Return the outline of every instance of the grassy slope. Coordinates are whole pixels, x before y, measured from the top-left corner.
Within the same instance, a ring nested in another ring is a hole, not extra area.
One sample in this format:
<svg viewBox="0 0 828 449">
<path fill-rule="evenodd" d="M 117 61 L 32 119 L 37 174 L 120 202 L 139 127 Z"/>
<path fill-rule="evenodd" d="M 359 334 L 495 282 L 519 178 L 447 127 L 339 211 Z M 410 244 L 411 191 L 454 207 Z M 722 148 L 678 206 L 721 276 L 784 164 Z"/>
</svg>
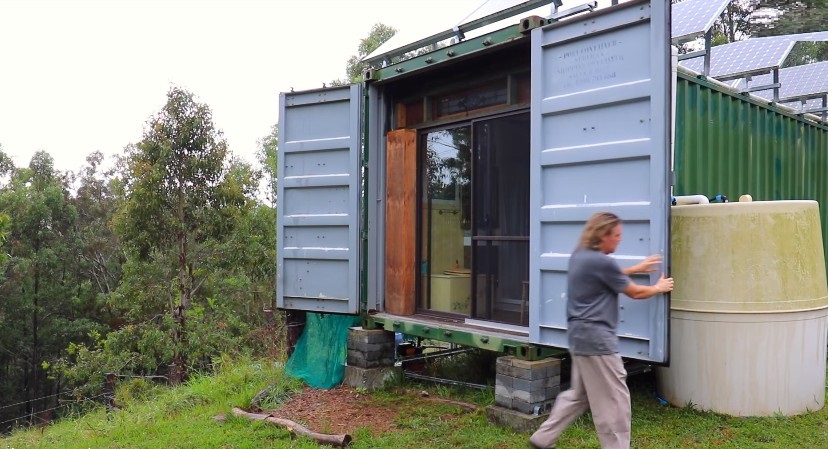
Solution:
<svg viewBox="0 0 828 449">
<path fill-rule="evenodd" d="M 284 377 L 281 369 L 271 363 L 244 361 L 225 364 L 216 376 L 196 378 L 184 386 L 172 389 L 136 384 L 122 386 L 117 395 L 124 409 L 111 414 L 98 410 L 75 420 L 65 420 L 44 429 L 16 433 L 0 441 L 0 448 L 219 448 L 318 448 L 317 443 L 302 439 L 291 440 L 287 431 L 268 425 L 228 416 L 226 423 L 220 424 L 213 419 L 214 415 L 228 413 L 232 406 L 246 406 L 257 392 L 272 384 L 285 393 L 297 388 L 297 383 Z M 640 376 L 630 381 L 633 392 L 633 445 L 637 448 L 809 448 L 828 447 L 828 408 L 799 417 L 735 418 L 683 408 L 661 407 L 652 396 L 652 379 Z M 436 403 L 432 406 L 407 409 L 398 423 L 400 431 L 373 438 L 366 429 L 355 432 L 352 448 L 482 448 L 501 449 L 526 447 L 527 436 L 489 424 L 484 413 L 462 414 L 451 420 L 442 418 L 457 407 Z M 599 448 L 588 414 L 578 420 L 562 437 L 558 446 L 570 448 Z M 487 405 L 492 399 L 491 392 L 483 394 L 429 386 L 416 386 L 432 390 L 437 394 Z M 391 392 L 378 392 L 371 395 L 372 400 L 393 405 L 398 398 Z"/>
</svg>

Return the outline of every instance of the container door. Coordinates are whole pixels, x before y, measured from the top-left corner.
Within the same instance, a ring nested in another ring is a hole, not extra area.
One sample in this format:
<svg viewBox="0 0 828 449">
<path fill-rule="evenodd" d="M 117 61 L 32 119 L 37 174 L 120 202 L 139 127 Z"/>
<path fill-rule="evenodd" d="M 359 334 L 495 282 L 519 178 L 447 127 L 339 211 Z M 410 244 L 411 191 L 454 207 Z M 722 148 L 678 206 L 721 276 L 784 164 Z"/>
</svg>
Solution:
<svg viewBox="0 0 828 449">
<path fill-rule="evenodd" d="M 562 23 L 532 30 L 532 45 L 530 267 L 530 340 L 534 343 L 564 348 L 568 347 L 566 333 L 566 281 L 568 261 L 587 219 L 596 211 L 610 211 L 620 216 L 624 222 L 623 240 L 614 256 L 622 267 L 630 266 L 650 254 L 660 253 L 669 262 L 669 150 L 670 102 L 669 1 L 653 0 L 629 2 Z M 658 363 L 668 362 L 669 302 L 665 296 L 636 302 L 622 295 L 619 328 L 621 356 Z M 641 283 L 653 283 L 657 274 L 633 279 Z"/>
<path fill-rule="evenodd" d="M 277 304 L 280 308 L 318 312 L 355 314 L 359 312 L 358 257 L 360 173 L 360 85 L 280 94 L 277 205 Z"/>
</svg>

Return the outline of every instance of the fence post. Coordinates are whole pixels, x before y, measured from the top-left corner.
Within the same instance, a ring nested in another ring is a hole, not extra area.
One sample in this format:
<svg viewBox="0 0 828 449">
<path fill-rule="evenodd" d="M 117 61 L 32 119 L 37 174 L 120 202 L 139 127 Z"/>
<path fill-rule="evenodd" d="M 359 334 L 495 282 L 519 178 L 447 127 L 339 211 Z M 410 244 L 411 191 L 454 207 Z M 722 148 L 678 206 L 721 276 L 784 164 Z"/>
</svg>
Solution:
<svg viewBox="0 0 828 449">
<path fill-rule="evenodd" d="M 108 411 L 118 408 L 115 403 L 115 381 L 116 377 L 115 373 L 105 373 L 104 390 L 103 396 L 104 398 L 106 407 Z"/>
</svg>

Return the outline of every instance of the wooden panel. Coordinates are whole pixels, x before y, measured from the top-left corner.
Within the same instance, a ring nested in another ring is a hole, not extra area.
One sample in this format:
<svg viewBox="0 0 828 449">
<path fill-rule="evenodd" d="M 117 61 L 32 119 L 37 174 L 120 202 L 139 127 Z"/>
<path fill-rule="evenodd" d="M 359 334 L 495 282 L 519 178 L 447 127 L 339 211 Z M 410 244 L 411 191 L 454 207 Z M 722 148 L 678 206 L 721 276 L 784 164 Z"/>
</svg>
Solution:
<svg viewBox="0 0 828 449">
<path fill-rule="evenodd" d="M 385 311 L 397 315 L 413 315 L 415 310 L 415 296 L 416 256 L 415 252 L 416 228 L 416 130 L 401 129 L 389 132 L 387 138 L 386 204 Z"/>
</svg>

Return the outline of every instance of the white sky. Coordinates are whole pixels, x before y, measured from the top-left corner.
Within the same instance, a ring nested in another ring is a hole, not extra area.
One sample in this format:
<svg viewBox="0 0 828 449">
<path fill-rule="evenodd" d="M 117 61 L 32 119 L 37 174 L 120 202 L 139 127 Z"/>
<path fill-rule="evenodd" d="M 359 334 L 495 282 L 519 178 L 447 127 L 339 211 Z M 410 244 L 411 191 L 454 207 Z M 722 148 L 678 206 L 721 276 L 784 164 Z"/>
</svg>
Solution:
<svg viewBox="0 0 828 449">
<path fill-rule="evenodd" d="M 379 21 L 417 39 L 453 27 L 485 0 L 68 0 L 0 0 L 0 145 L 18 166 L 27 166 L 35 151 L 45 150 L 54 158 L 57 170 L 76 170 L 85 164 L 85 156 L 98 149 L 109 158 L 141 139 L 144 122 L 163 107 L 171 84 L 187 89 L 212 109 L 214 122 L 224 133 L 232 152 L 254 164 L 257 140 L 265 136 L 278 120 L 278 92 L 322 87 L 322 83 L 344 77 L 347 58 L 356 54 L 359 43 Z M 584 1 L 564 0 L 564 9 Z"/>
</svg>

